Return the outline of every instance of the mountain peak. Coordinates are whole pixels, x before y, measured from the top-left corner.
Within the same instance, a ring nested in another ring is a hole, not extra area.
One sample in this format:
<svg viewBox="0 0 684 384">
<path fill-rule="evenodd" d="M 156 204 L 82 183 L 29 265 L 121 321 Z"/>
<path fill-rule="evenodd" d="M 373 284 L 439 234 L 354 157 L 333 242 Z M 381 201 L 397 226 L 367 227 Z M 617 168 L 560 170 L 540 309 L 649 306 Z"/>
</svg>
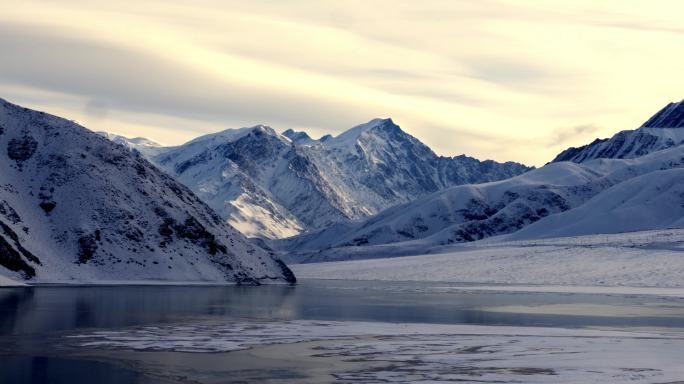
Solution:
<svg viewBox="0 0 684 384">
<path fill-rule="evenodd" d="M 668 104 L 643 124 L 642 127 L 649 128 L 684 128 L 684 100 L 677 102 L 672 102 Z"/>
<path fill-rule="evenodd" d="M 278 135 L 276 131 L 272 128 L 268 126 L 260 124 L 258 125 L 256 125 L 250 129 L 253 131 L 265 133 L 273 135 Z"/>
<path fill-rule="evenodd" d="M 252 133 L 263 134 L 279 137 L 280 135 L 272 128 L 262 124 L 261 124 L 250 127 L 236 128 L 231 128 L 221 131 L 200 136 L 193 139 L 183 145 L 197 144 L 208 145 L 209 142 L 212 145 L 219 145 L 228 142 L 233 142 L 242 138 Z"/>
<path fill-rule="evenodd" d="M 378 129 L 385 130 L 397 130 L 401 131 L 401 128 L 393 122 L 391 118 L 375 118 L 366 123 L 358 125 L 342 133 L 333 139 L 338 142 L 354 141 L 358 139 L 363 133 Z"/>
<path fill-rule="evenodd" d="M 314 141 L 306 132 L 300 131 L 295 131 L 292 129 L 287 129 L 286 131 L 282 132 L 282 135 L 288 138 L 294 143 L 296 144 L 312 142 Z"/>
<path fill-rule="evenodd" d="M 105 137 L 112 141 L 117 143 L 126 145 L 131 144 L 143 146 L 154 147 L 162 147 L 162 145 L 149 139 L 142 137 L 138 137 L 130 138 L 125 136 L 119 135 L 113 133 L 102 131 L 95 132 L 95 133 Z"/>
</svg>

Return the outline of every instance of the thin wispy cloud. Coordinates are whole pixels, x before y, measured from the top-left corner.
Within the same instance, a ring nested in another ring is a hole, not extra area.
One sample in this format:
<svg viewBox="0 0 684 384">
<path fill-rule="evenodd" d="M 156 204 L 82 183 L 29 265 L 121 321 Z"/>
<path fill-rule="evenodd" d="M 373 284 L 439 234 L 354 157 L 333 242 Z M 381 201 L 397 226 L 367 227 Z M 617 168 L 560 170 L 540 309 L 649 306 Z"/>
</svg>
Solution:
<svg viewBox="0 0 684 384">
<path fill-rule="evenodd" d="M 566 145 L 580 145 L 587 135 L 608 136 L 622 129 L 634 128 L 668 101 L 682 99 L 681 54 L 675 48 L 683 43 L 678 17 L 683 6 L 679 1 L 657 1 L 646 6 L 637 1 L 483 1 L 369 2 L 344 1 L 193 1 L 96 3 L 77 0 L 45 2 L 25 1 L 5 8 L 0 16 L 0 97 L 73 118 L 96 130 L 107 130 L 130 136 L 146 136 L 167 144 L 176 144 L 197 135 L 227 128 L 264 123 L 282 130 L 288 128 L 305 129 L 313 135 L 336 133 L 377 116 L 391 116 L 404 128 L 444 155 L 468 154 L 476 157 L 544 164 Z M 596 126 L 596 131 L 559 133 L 557 127 L 579 127 L 589 122 Z"/>
<path fill-rule="evenodd" d="M 580 140 L 587 140 L 590 136 L 594 135 L 602 129 L 594 124 L 584 124 L 573 127 L 565 127 L 557 129 L 555 135 L 548 141 L 547 145 L 553 146 L 564 145 L 568 143 L 577 142 Z"/>
</svg>

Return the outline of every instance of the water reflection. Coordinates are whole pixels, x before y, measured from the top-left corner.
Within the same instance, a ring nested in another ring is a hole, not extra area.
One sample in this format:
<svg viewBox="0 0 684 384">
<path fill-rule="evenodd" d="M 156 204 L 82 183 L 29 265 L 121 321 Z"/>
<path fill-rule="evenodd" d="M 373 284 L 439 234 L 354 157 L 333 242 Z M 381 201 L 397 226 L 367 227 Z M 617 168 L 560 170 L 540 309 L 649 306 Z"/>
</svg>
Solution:
<svg viewBox="0 0 684 384">
<path fill-rule="evenodd" d="M 97 327 L 117 327 L 174 321 L 188 317 L 234 317 L 293 318 L 293 288 L 288 286 L 248 287 L 215 286 L 210 287 L 152 286 L 110 286 L 106 287 L 37 287 L 0 289 L 0 335 L 35 333 Z"/>
<path fill-rule="evenodd" d="M 30 287 L 21 289 L 10 288 L 0 289 L 0 334 L 9 334 L 16 326 L 17 321 L 25 315 L 21 314 L 30 311 L 30 303 L 32 300 L 35 290 Z"/>
<path fill-rule="evenodd" d="M 618 328 L 645 327 L 674 329 L 684 327 L 684 302 L 680 299 L 647 297 L 551 293 L 493 292 L 472 292 L 444 289 L 445 284 L 336 281 L 304 281 L 296 286 L 237 287 L 233 286 L 192 286 L 26 287 L 0 289 L 0 383 L 72 383 L 86 371 L 90 382 L 146 384 L 149 378 L 132 371 L 103 362 L 65 358 L 59 344 L 65 333 L 77 333 L 86 328 L 117 328 L 139 325 L 151 325 L 169 322 L 190 324 L 194 321 L 222 321 L 256 319 L 275 321 L 301 319 L 313 320 L 403 322 L 526 326 L 585 327 L 605 326 Z M 172 367 L 188 359 L 187 354 L 161 353 L 156 355 L 160 362 Z M 242 369 L 254 357 L 231 354 L 231 367 Z M 185 365 L 194 369 L 206 360 L 206 356 L 196 357 L 196 361 Z M 219 371 L 227 362 L 222 360 L 210 368 Z M 260 365 L 254 372 L 264 373 L 266 368 L 285 369 Z M 124 360 L 142 356 L 123 353 Z M 224 379 L 223 373 L 218 372 L 217 378 Z M 273 376 L 282 377 L 285 373 L 279 372 Z"/>
<path fill-rule="evenodd" d="M 306 281 L 295 287 L 282 285 L 255 287 L 213 286 L 191 287 L 173 286 L 38 287 L 0 289 L 0 335 L 42 334 L 47 332 L 89 328 L 112 328 L 136 325 L 189 320 L 195 318 L 220 320 L 233 318 L 346 320 L 400 322 L 578 327 L 599 326 L 625 327 L 638 326 L 661 327 L 684 327 L 684 305 L 681 300 L 601 295 L 542 293 L 519 293 L 442 291 L 428 284 L 327 281 Z M 562 303 L 565 313 L 518 313 L 509 309 L 516 306 L 541 308 Z M 643 316 L 621 316 L 626 307 L 637 308 L 648 306 Z M 590 309 L 599 307 L 608 312 L 599 316 Z M 498 312 L 497 308 L 509 308 Z M 610 315 L 613 307 L 615 315 Z"/>
<path fill-rule="evenodd" d="M 102 384 L 145 384 L 153 382 L 139 373 L 110 365 L 105 363 L 85 360 L 71 360 L 52 357 L 32 356 L 3 356 L 2 365 L 13 369 L 0 369 L 0 383 L 39 383 L 62 384 L 71 384 L 79 382 L 87 372 L 87 382 Z"/>
</svg>

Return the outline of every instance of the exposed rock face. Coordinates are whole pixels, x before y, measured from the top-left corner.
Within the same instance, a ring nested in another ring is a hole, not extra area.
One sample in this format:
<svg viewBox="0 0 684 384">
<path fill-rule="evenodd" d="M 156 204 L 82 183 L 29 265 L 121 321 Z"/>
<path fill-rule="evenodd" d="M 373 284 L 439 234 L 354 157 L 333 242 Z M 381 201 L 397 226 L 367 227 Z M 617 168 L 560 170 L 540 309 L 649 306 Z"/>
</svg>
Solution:
<svg viewBox="0 0 684 384">
<path fill-rule="evenodd" d="M 20 273 L 21 277 L 28 279 L 33 278 L 36 274 L 34 266 L 41 266 L 40 260 L 29 251 L 24 248 L 20 242 L 19 237 L 12 229 L 9 225 L 0 220 L 0 267 L 3 267 L 10 271 Z"/>
<path fill-rule="evenodd" d="M 6 153 L 0 152 L 0 267 L 0 274 L 12 273 L 41 282 L 120 280 L 158 280 L 254 282 L 274 280 L 293 281 L 294 277 L 283 264 L 228 225 L 186 187 L 152 165 L 136 151 L 131 151 L 69 121 L 43 113 L 19 107 L 0 99 L 0 125 L 5 128 L 0 140 L 0 148 L 7 148 Z"/>
<path fill-rule="evenodd" d="M 37 142 L 30 134 L 26 134 L 18 138 L 15 138 L 9 141 L 7 145 L 7 156 L 19 164 L 29 159 L 35 153 L 37 146 Z"/>
</svg>

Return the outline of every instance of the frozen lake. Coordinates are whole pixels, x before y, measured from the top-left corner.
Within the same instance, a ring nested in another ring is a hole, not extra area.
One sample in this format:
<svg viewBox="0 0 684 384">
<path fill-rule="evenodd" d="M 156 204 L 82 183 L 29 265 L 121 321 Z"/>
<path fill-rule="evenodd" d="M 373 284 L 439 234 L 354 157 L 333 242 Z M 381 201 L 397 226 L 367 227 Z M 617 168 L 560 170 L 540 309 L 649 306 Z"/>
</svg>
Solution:
<svg viewBox="0 0 684 384">
<path fill-rule="evenodd" d="M 464 284 L 305 280 L 296 286 L 237 287 L 233 286 L 151 286 L 34 287 L 0 288 L 0 383 L 73 383 L 77 374 L 99 383 L 228 383 L 251 382 L 293 383 L 310 382 L 488 382 L 561 383 L 616 382 L 663 383 L 684 380 L 684 331 L 684 299 L 648 295 L 475 291 L 463 290 Z"/>
</svg>

